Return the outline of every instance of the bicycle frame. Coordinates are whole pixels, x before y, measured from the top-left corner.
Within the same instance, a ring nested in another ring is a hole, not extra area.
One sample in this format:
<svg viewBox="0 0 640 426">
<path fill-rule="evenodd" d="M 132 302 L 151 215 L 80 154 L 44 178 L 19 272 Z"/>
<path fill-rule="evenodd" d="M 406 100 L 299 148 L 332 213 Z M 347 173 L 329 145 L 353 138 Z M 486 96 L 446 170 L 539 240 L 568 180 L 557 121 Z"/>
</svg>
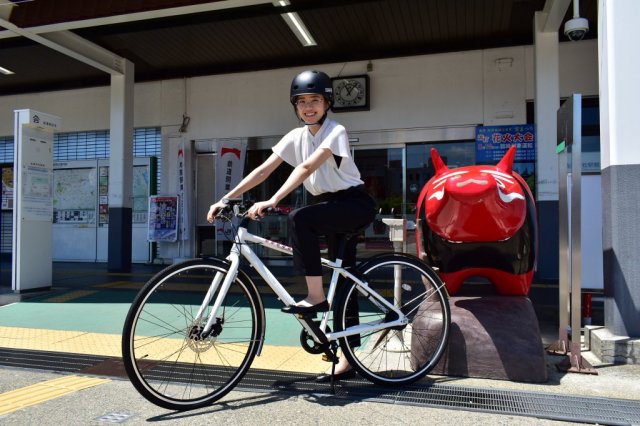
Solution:
<svg viewBox="0 0 640 426">
<path fill-rule="evenodd" d="M 202 320 L 201 315 L 209 304 L 219 285 L 221 285 L 219 295 L 215 301 L 202 333 L 206 336 L 212 328 L 218 311 L 232 283 L 236 278 L 240 262 L 240 257 L 244 257 L 286 306 L 296 303 L 293 298 L 247 243 L 254 243 L 266 248 L 292 256 L 293 252 L 291 247 L 251 234 L 247 229 L 248 218 L 244 218 L 239 225 L 231 250 L 226 259 L 230 264 L 229 270 L 222 281 L 222 273 L 217 273 L 214 278 L 196 317 L 197 320 Z M 334 341 L 340 338 L 365 332 L 372 332 L 409 323 L 404 313 L 377 293 L 369 288 L 367 284 L 342 266 L 342 260 L 331 261 L 321 257 L 322 265 L 332 269 L 332 276 L 327 296 L 327 300 L 332 308 L 339 276 L 352 280 L 357 286 L 359 291 L 367 296 L 373 303 L 386 312 L 392 311 L 399 316 L 397 320 L 385 322 L 381 320 L 353 326 L 341 332 L 326 332 L 329 312 L 323 314 L 320 324 L 320 336 L 317 332 L 317 327 L 310 326 L 306 316 L 295 315 L 299 322 L 317 343 L 325 343 L 329 341 Z"/>
</svg>

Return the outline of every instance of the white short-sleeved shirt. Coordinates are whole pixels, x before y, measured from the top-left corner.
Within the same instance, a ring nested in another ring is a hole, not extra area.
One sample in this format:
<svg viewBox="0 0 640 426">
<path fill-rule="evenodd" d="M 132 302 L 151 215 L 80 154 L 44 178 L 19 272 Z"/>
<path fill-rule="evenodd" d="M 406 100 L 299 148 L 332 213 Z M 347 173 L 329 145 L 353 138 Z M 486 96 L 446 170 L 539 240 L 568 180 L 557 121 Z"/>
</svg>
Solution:
<svg viewBox="0 0 640 426">
<path fill-rule="evenodd" d="M 290 165 L 295 167 L 303 162 L 308 158 L 319 148 L 327 148 L 336 156 L 341 157 L 339 168 L 334 158 L 330 158 L 326 161 L 303 182 L 306 189 L 315 196 L 325 193 L 338 191 L 363 184 L 358 170 L 351 155 L 347 133 L 344 127 L 336 122 L 327 118 L 322 125 L 316 135 L 311 134 L 307 126 L 294 129 L 287 134 L 273 147 L 272 151 Z"/>
</svg>

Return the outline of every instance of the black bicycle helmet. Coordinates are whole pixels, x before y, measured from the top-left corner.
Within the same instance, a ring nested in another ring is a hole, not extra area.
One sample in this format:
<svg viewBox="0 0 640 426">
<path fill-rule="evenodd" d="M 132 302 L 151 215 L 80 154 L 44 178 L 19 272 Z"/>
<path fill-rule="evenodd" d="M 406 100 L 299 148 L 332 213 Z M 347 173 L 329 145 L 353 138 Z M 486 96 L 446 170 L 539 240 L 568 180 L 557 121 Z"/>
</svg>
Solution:
<svg viewBox="0 0 640 426">
<path fill-rule="evenodd" d="M 318 94 L 324 96 L 327 100 L 330 106 L 333 104 L 333 92 L 331 78 L 323 72 L 314 70 L 307 70 L 297 75 L 292 81 L 290 93 L 290 102 L 295 105 L 295 100 L 297 96 L 308 94 Z"/>
</svg>

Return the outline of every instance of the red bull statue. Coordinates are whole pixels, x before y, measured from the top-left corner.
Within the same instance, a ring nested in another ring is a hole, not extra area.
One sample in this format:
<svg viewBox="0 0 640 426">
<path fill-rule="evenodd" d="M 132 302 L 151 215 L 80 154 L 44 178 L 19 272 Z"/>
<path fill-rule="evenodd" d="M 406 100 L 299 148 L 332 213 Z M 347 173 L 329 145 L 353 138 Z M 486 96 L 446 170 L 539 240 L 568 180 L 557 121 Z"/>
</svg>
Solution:
<svg viewBox="0 0 640 426">
<path fill-rule="evenodd" d="M 418 255 L 430 265 L 436 267 L 450 294 L 458 292 L 464 281 L 469 277 L 478 276 L 487 278 L 501 295 L 527 295 L 533 278 L 537 247 L 537 224 L 534 198 L 524 179 L 513 170 L 516 149 L 513 145 L 496 166 L 480 165 L 449 169 L 434 148 L 431 153 L 435 174 L 423 188 L 418 199 L 417 210 L 418 228 L 416 234 Z"/>
</svg>

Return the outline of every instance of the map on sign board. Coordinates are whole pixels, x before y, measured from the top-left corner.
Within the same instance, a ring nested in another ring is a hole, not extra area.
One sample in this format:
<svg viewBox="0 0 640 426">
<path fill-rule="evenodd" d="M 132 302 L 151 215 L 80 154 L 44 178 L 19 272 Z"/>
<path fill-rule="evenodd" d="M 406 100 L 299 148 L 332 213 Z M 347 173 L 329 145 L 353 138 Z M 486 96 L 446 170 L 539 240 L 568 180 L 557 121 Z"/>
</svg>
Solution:
<svg viewBox="0 0 640 426">
<path fill-rule="evenodd" d="M 146 213 L 149 206 L 149 167 L 145 166 L 135 166 L 133 169 L 133 208 L 134 214 L 137 212 L 141 212 Z M 142 222 L 147 222 L 146 216 Z"/>
<path fill-rule="evenodd" d="M 95 168 L 79 168 L 75 169 L 54 169 L 53 191 L 54 223 L 66 223 L 83 224 L 94 223 L 95 219 L 97 178 L 97 172 Z"/>
</svg>

